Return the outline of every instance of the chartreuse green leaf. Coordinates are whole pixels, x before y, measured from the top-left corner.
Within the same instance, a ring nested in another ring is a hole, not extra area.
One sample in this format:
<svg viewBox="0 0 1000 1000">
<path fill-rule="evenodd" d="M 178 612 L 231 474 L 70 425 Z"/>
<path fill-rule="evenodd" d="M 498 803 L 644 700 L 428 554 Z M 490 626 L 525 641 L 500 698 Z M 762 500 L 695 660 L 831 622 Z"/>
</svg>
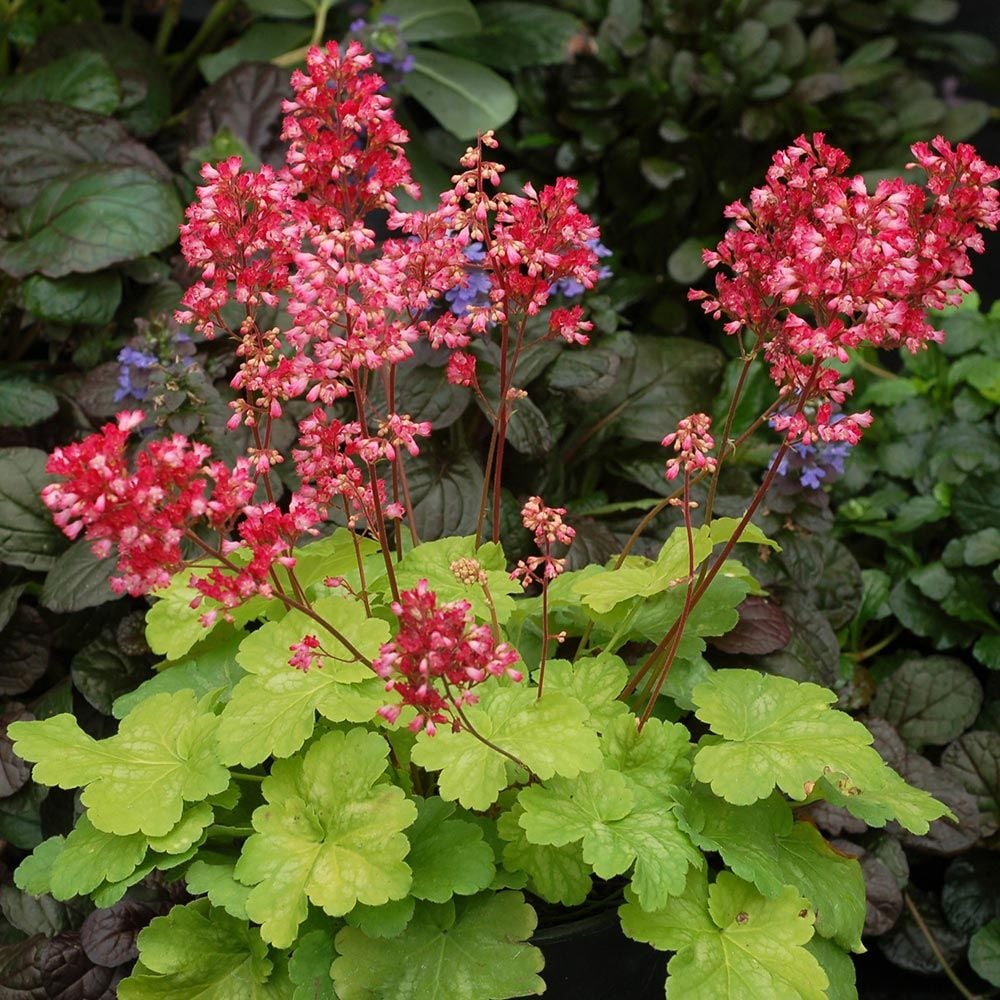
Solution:
<svg viewBox="0 0 1000 1000">
<path fill-rule="evenodd" d="M 668 965 L 667 992 L 691 1000 L 824 1000 L 829 981 L 820 964 L 805 947 L 813 935 L 814 913 L 795 889 L 786 886 L 775 900 L 762 897 L 753 886 L 724 871 L 710 887 L 703 870 L 691 869 L 684 894 L 653 913 L 637 905 L 632 892 L 626 889 L 626 903 L 619 910 L 625 934 L 636 940 L 649 943 L 658 949 L 677 952 Z"/>
<path fill-rule="evenodd" d="M 628 556 L 621 567 L 590 575 L 575 583 L 573 590 L 586 605 L 598 614 L 607 613 L 620 603 L 637 597 L 649 598 L 669 590 L 688 580 L 690 568 L 689 545 L 686 532 L 678 527 L 668 538 L 655 561 L 636 556 Z M 694 531 L 692 536 L 693 560 L 696 569 L 710 555 L 714 547 L 729 540 L 740 522 L 734 518 L 717 518 L 707 526 L 703 525 Z M 762 544 L 778 549 L 777 545 L 753 524 L 749 524 L 740 537 L 740 542 Z"/>
<path fill-rule="evenodd" d="M 503 851 L 504 868 L 512 872 L 523 872 L 529 877 L 528 886 L 534 894 L 549 902 L 571 907 L 583 903 L 592 888 L 591 867 L 584 862 L 581 844 L 573 843 L 558 847 L 534 844 L 529 841 L 520 822 L 525 810 L 520 805 L 516 805 L 497 819 L 497 827 L 500 837 L 506 842 Z"/>
<path fill-rule="evenodd" d="M 628 668 L 619 656 L 608 653 L 602 653 L 596 656 L 585 657 L 573 662 L 565 660 L 550 660 L 545 667 L 544 690 L 551 693 L 559 692 L 571 696 L 585 705 L 590 713 L 589 724 L 599 732 L 603 732 L 613 721 L 627 712 L 627 706 L 617 698 L 629 677 Z"/>
<path fill-rule="evenodd" d="M 381 782 L 389 747 L 383 737 L 356 727 L 349 732 L 333 731 L 317 739 L 302 757 L 276 761 L 261 788 L 267 804 L 255 810 L 252 821 L 256 832 L 247 840 L 235 870 L 236 878 L 253 887 L 246 904 L 249 917 L 260 924 L 263 938 L 281 949 L 292 945 L 311 901 L 333 917 L 347 913 L 359 902 L 376 906 L 408 895 L 412 872 L 404 860 L 411 846 L 402 831 L 416 820 L 416 808 L 400 788 Z"/>
<path fill-rule="evenodd" d="M 571 777 L 599 766 L 601 758 L 598 736 L 586 724 L 590 713 L 582 703 L 561 693 L 546 694 L 539 700 L 536 690 L 525 686 L 502 686 L 491 679 L 479 687 L 480 703 L 465 709 L 466 716 L 480 735 L 519 759 L 541 779 L 546 780 L 556 775 Z M 486 810 L 510 782 L 512 772 L 518 770 L 508 759 L 466 731 L 453 732 L 441 729 L 432 737 L 421 733 L 412 751 L 412 760 L 425 769 L 440 772 L 438 780 L 441 797 L 475 810 Z"/>
<path fill-rule="evenodd" d="M 400 900 L 392 900 L 378 906 L 369 906 L 359 902 L 344 918 L 347 924 L 357 928 L 370 937 L 381 938 L 395 937 L 404 930 L 412 918 L 415 910 L 416 900 L 410 895 Z"/>
<path fill-rule="evenodd" d="M 335 943 L 339 955 L 332 968 L 334 984 L 339 1000 L 374 1000 L 379 997 L 390 997 L 394 1000 L 477 1000 L 541 995 L 545 985 L 538 975 L 544 963 L 540 950 L 527 943 L 538 920 L 520 892 L 504 892 L 455 899 L 444 904 L 419 903 L 412 921 L 400 935 L 387 940 L 373 939 L 351 926 L 339 931 Z"/>
<path fill-rule="evenodd" d="M 503 550 L 496 543 L 485 543 L 476 549 L 474 536 L 462 537 L 447 537 L 422 544 L 407 553 L 396 569 L 397 582 L 400 589 L 411 589 L 422 579 L 426 579 L 430 588 L 437 594 L 439 604 L 463 599 L 469 602 L 478 620 L 491 621 L 489 600 L 492 600 L 498 623 L 506 624 L 516 604 L 510 595 L 521 592 L 521 585 L 509 577 Z M 475 560 L 485 577 L 486 583 L 476 582 L 469 583 L 461 582 L 451 567 L 460 560 Z"/>
<path fill-rule="evenodd" d="M 329 577 L 338 578 L 356 576 L 358 555 L 362 560 L 379 552 L 379 544 L 369 538 L 355 534 L 341 527 L 328 536 L 311 542 L 295 550 L 296 563 L 294 569 L 296 579 L 303 590 Z M 279 578 L 284 579 L 289 575 L 284 568 L 278 568 Z"/>
<path fill-rule="evenodd" d="M 331 721 L 368 722 L 388 699 L 382 682 L 312 618 L 294 610 L 277 622 L 269 622 L 243 639 L 236 659 L 249 674 L 238 683 L 220 717 L 218 739 L 220 757 L 228 763 L 254 767 L 269 756 L 286 757 L 298 750 L 314 731 L 316 711 Z M 389 637 L 388 623 L 367 617 L 363 605 L 351 598 L 327 597 L 314 602 L 314 611 L 334 627 L 365 656 L 372 659 Z M 317 635 L 328 655 L 319 667 L 305 672 L 289 666 L 290 646 L 308 634 Z"/>
<path fill-rule="evenodd" d="M 575 781 L 558 778 L 523 789 L 517 798 L 524 811 L 518 820 L 530 843 L 557 847 L 581 841 L 583 858 L 602 879 L 609 879 L 633 868 L 632 885 L 643 906 L 651 910 L 665 905 L 668 899 L 683 892 L 688 867 L 704 865 L 704 858 L 680 827 L 669 798 L 633 788 L 623 772 L 602 770 L 579 776 Z"/>
<path fill-rule="evenodd" d="M 165 916 L 155 918 L 138 936 L 139 960 L 132 974 L 118 985 L 118 997 L 122 1000 L 178 1000 L 183 997 L 204 1000 L 286 1000 L 293 992 L 283 956 L 270 954 L 257 929 L 211 906 L 207 900 L 198 900 L 184 906 L 176 906 Z"/>
<path fill-rule="evenodd" d="M 89 819 L 98 830 L 123 836 L 139 832 L 158 838 L 171 832 L 181 819 L 185 802 L 197 802 L 224 790 L 230 783 L 229 771 L 219 762 L 214 739 L 218 721 L 209 707 L 187 690 L 153 696 L 141 704 L 122 722 L 117 735 L 98 742 L 81 730 L 71 714 L 61 714 L 42 721 L 14 723 L 9 729 L 19 755 L 35 764 L 33 775 L 37 782 L 64 788 L 84 787 L 80 801 L 87 807 Z"/>
<path fill-rule="evenodd" d="M 195 896 L 206 895 L 213 906 L 225 909 L 232 917 L 247 920 L 246 901 L 251 889 L 235 879 L 234 871 L 237 860 L 235 856 L 202 850 L 198 854 L 197 860 L 192 863 L 185 873 L 185 881 L 188 892 Z"/>
<path fill-rule="evenodd" d="M 483 838 L 482 830 L 475 823 L 453 818 L 455 806 L 437 797 L 417 800 L 418 818 L 408 832 L 411 848 L 406 860 L 414 875 L 410 893 L 416 898 L 443 903 L 454 895 L 471 895 L 490 886 L 495 872 L 493 849 Z"/>
<path fill-rule="evenodd" d="M 635 717 L 630 714 L 625 717 L 617 718 L 604 734 L 602 744 L 606 766 L 623 774 L 636 791 L 644 790 L 654 794 L 674 794 L 677 788 L 686 784 L 691 772 L 690 751 L 690 735 L 685 726 L 660 721 L 654 718 L 648 719 L 640 733 L 637 727 Z"/>
<path fill-rule="evenodd" d="M 60 835 L 51 837 L 39 844 L 28 857 L 23 860 L 14 873 L 14 880 L 16 887 L 36 897 L 51 892 L 52 867 L 63 851 L 66 838 Z"/>
<path fill-rule="evenodd" d="M 139 832 L 123 837 L 96 830 L 84 813 L 67 837 L 59 855 L 52 861 L 50 875 L 50 890 L 55 899 L 65 900 L 91 892 L 105 882 L 119 882 L 129 877 L 145 857 L 148 845 L 147 838 Z"/>
<path fill-rule="evenodd" d="M 748 806 L 734 806 L 711 794 L 707 786 L 699 785 L 683 800 L 683 826 L 701 850 L 718 852 L 729 869 L 770 898 L 777 898 L 786 886 L 794 886 L 808 899 L 817 915 L 816 929 L 822 936 L 834 938 L 841 947 L 860 951 L 866 909 L 864 879 L 858 862 L 833 850 L 812 824 L 794 821 L 791 809 L 777 794 Z"/>
<path fill-rule="evenodd" d="M 221 604 L 204 596 L 186 583 L 190 578 L 190 571 L 182 571 L 174 576 L 170 584 L 153 595 L 156 599 L 146 615 L 146 639 L 152 651 L 170 660 L 178 660 L 224 622 L 223 616 L 218 616 L 208 625 L 203 624 L 202 617 L 206 612 L 219 609 Z M 239 626 L 270 613 L 278 612 L 274 617 L 280 617 L 284 607 L 277 601 L 268 601 L 261 597 L 254 597 L 230 612 L 234 623 Z M 235 552 L 231 558 L 237 562 L 243 553 Z M 194 609 L 191 602 L 200 598 L 200 603 Z"/>
<path fill-rule="evenodd" d="M 696 687 L 692 694 L 698 718 L 710 725 L 723 740 L 706 739 L 694 755 L 694 777 L 710 785 L 715 794 L 736 805 L 748 805 L 771 794 L 776 786 L 796 801 L 805 799 L 822 780 L 822 789 L 833 789 L 839 803 L 872 825 L 880 826 L 893 817 L 913 833 L 925 834 L 931 821 L 950 812 L 925 792 L 910 787 L 887 766 L 871 745 L 871 732 L 845 714 L 830 708 L 837 695 L 816 685 L 747 670 L 721 670 Z"/>
</svg>

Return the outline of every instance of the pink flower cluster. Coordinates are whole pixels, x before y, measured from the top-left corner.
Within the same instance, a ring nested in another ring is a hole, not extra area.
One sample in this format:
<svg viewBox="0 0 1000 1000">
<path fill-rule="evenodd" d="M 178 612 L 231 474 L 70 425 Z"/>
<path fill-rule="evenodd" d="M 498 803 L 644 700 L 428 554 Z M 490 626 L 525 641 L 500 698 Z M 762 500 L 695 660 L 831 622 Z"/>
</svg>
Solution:
<svg viewBox="0 0 1000 1000">
<path fill-rule="evenodd" d="M 536 546 L 541 550 L 542 555 L 529 557 L 520 561 L 510 575 L 512 579 L 520 581 L 525 588 L 535 582 L 543 586 L 564 571 L 565 558 L 557 558 L 552 555 L 553 544 L 569 545 L 575 537 L 576 530 L 564 522 L 565 508 L 552 508 L 545 505 L 541 497 L 533 496 L 523 506 L 521 513 L 523 526 L 533 533 Z"/>
<path fill-rule="evenodd" d="M 292 546 L 335 508 L 343 510 L 351 527 L 376 533 L 386 548 L 385 519 L 401 519 L 406 486 L 401 455 L 415 456 L 432 427 L 396 409 L 395 366 L 409 358 L 418 339 L 450 352 L 449 379 L 477 389 L 472 340 L 489 333 L 490 324 L 532 315 L 545 305 L 555 282 L 569 278 L 589 288 L 597 280 L 596 229 L 575 204 L 576 184 L 563 178 L 537 192 L 529 185 L 518 195 L 497 191 L 503 166 L 482 160 L 483 148 L 497 146 L 489 133 L 462 157 L 462 169 L 433 212 L 401 212 L 397 194 L 418 195 L 404 149 L 409 136 L 398 124 L 370 56 L 354 41 L 342 51 L 333 43 L 308 51 L 305 71 L 293 73 L 294 99 L 285 103 L 286 163 L 245 172 L 238 157 L 202 169 L 203 183 L 181 229 L 181 251 L 200 277 L 186 292 L 179 317 L 210 337 L 225 332 L 237 343 L 230 430 L 245 426 L 250 436 L 248 451 L 231 467 L 212 460 L 208 448 L 179 435 L 144 447 L 130 469 L 126 439 L 142 418 L 129 413 L 83 442 L 55 452 L 48 469 L 61 480 L 46 489 L 45 500 L 70 538 L 83 532 L 103 557 L 118 546 L 118 588 L 137 595 L 161 586 L 185 563 L 181 542 L 213 548 L 217 560 L 192 581 L 199 591 L 230 608 L 258 593 L 270 596 L 278 584 L 277 566 L 293 567 Z M 469 282 L 466 249 L 473 240 L 485 244 L 483 268 L 491 283 L 490 307 L 457 315 L 446 305 L 445 294 Z M 275 426 L 291 400 L 313 404 L 291 449 L 277 447 Z M 578 308 L 558 311 L 548 335 L 583 344 L 589 325 Z M 270 474 L 289 450 L 300 485 L 288 498 Z M 369 221 L 374 211 L 386 212 L 389 228 L 399 235 L 379 243 Z M 280 305 L 291 322 L 272 327 L 261 320 L 262 309 Z M 356 419 L 337 419 L 328 408 L 349 397 Z M 234 302 L 242 306 L 242 319 L 228 324 L 221 310 Z M 391 492 L 383 470 L 394 465 Z"/>
<path fill-rule="evenodd" d="M 703 470 L 711 473 L 717 468 L 717 460 L 708 453 L 715 447 L 715 441 L 710 432 L 712 421 L 710 417 L 703 413 L 696 413 L 682 419 L 678 423 L 676 432 L 666 435 L 660 444 L 667 449 L 672 446 L 677 456 L 668 460 L 666 466 L 665 478 L 669 481 L 674 480 L 683 469 L 685 475 L 691 475 Z"/>
<path fill-rule="evenodd" d="M 395 722 L 404 706 L 414 706 L 418 713 L 409 727 L 414 731 L 425 730 L 432 736 L 438 724 L 450 723 L 456 730 L 460 727 L 459 713 L 464 705 L 473 704 L 478 700 L 473 688 L 491 676 L 506 676 L 519 683 L 523 676 L 514 666 L 518 659 L 518 653 L 505 643 L 496 643 L 488 627 L 474 623 L 468 602 L 461 600 L 438 606 L 435 592 L 430 590 L 426 580 L 421 580 L 413 590 L 402 592 L 400 601 L 391 606 L 399 621 L 399 631 L 395 639 L 382 647 L 380 655 L 373 662 L 373 669 L 386 680 L 386 690 L 400 694 L 401 704 L 386 705 L 378 713 L 391 722 Z"/>
<path fill-rule="evenodd" d="M 994 229 L 1000 219 L 997 190 L 990 185 L 1000 177 L 1000 170 L 985 163 L 967 143 L 954 148 L 941 137 L 911 147 L 917 163 L 930 176 L 926 188 L 897 179 L 882 180 L 870 194 L 860 176 L 848 176 L 849 158 L 818 133 L 776 153 L 764 186 L 752 190 L 748 205 L 735 201 L 724 213 L 735 223 L 715 250 L 703 253 L 707 266 L 720 269 L 714 294 L 693 289 L 688 295 L 716 318 L 724 318 L 727 333 L 749 336 L 748 352 L 763 347 L 772 378 L 789 400 L 774 422 L 790 441 L 837 440 L 855 444 L 871 417 L 866 413 L 833 418 L 854 387 L 833 365 L 847 360 L 847 349 L 867 345 L 890 348 L 902 345 L 913 351 L 943 336 L 927 320 L 926 311 L 955 304 L 970 287 L 964 279 L 971 273 L 969 251 L 983 252 L 980 228 Z"/>
</svg>

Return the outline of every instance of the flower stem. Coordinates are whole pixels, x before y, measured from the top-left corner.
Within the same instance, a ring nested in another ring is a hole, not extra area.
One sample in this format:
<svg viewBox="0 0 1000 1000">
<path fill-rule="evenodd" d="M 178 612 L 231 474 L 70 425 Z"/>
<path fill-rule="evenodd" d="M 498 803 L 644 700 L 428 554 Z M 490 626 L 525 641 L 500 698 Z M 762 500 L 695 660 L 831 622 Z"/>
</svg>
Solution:
<svg viewBox="0 0 1000 1000">
<path fill-rule="evenodd" d="M 903 896 L 909 911 L 946 976 L 965 1000 L 979 1000 L 978 996 L 970 991 L 961 981 L 942 952 L 933 934 L 909 893 L 904 892 Z"/>
</svg>

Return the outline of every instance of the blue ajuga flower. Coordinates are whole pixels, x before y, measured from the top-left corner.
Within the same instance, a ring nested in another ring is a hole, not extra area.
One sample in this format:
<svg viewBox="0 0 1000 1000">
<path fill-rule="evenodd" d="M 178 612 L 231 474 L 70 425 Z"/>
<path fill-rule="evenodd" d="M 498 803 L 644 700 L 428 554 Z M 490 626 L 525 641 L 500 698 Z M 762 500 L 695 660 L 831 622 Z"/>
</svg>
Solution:
<svg viewBox="0 0 1000 1000">
<path fill-rule="evenodd" d="M 491 284 L 488 274 L 479 267 L 466 268 L 467 284 L 445 291 L 445 297 L 452 312 L 457 315 L 464 315 L 469 307 L 488 306 Z M 462 251 L 470 263 L 479 263 L 485 259 L 485 250 L 481 242 L 472 242 Z"/>
<path fill-rule="evenodd" d="M 390 70 L 404 76 L 413 70 L 415 62 L 414 57 L 409 53 L 407 44 L 399 30 L 400 19 L 396 16 L 382 14 L 375 23 L 370 23 L 361 17 L 350 24 L 350 32 L 360 38 L 371 52 L 375 63 L 383 70 Z"/>
<path fill-rule="evenodd" d="M 560 278 L 549 287 L 550 295 L 560 294 L 568 298 L 579 296 L 586 290 L 582 284 L 571 278 Z M 604 258 L 612 256 L 612 252 L 597 239 L 588 241 L 588 247 L 594 251 L 598 258 Z M 598 279 L 602 280 L 612 276 L 612 270 L 605 266 L 598 269 Z"/>
<path fill-rule="evenodd" d="M 158 358 L 153 354 L 126 345 L 116 357 L 119 363 L 118 382 L 119 387 L 114 394 L 114 401 L 118 402 L 127 397 L 142 401 L 146 398 L 148 387 L 148 377 L 145 373 L 158 364 Z"/>
</svg>

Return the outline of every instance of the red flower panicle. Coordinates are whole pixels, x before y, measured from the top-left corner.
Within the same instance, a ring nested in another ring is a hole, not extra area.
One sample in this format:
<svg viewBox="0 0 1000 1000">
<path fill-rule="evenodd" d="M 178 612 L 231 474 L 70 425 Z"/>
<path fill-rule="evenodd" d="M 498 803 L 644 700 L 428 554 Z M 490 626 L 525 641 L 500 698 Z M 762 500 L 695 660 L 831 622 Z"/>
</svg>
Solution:
<svg viewBox="0 0 1000 1000">
<path fill-rule="evenodd" d="M 860 176 L 848 176 L 849 159 L 818 133 L 775 154 L 765 186 L 752 190 L 748 206 L 737 200 L 724 213 L 735 223 L 715 250 L 703 253 L 707 266 L 720 269 L 714 294 L 693 289 L 688 295 L 716 318 L 724 318 L 727 333 L 746 335 L 763 348 L 774 381 L 789 398 L 785 408 L 772 422 L 790 441 L 837 440 L 855 444 L 871 417 L 867 413 L 833 417 L 854 386 L 830 365 L 847 360 L 847 349 L 867 345 L 914 350 L 943 337 L 927 320 L 926 311 L 956 304 L 970 287 L 964 279 L 972 272 L 968 253 L 984 249 L 978 228 L 994 229 L 1000 219 L 997 190 L 990 185 L 1000 177 L 1000 170 L 985 163 L 967 143 L 954 148 L 942 138 L 912 146 L 917 164 L 929 174 L 928 191 L 900 179 L 884 180 L 870 194 Z"/>
<path fill-rule="evenodd" d="M 565 558 L 557 558 L 552 555 L 553 544 L 569 545 L 575 537 L 576 530 L 562 521 L 567 509 L 547 507 L 541 497 L 534 496 L 529 498 L 522 509 L 522 522 L 527 529 L 533 532 L 536 545 L 543 554 L 539 556 L 532 556 L 520 561 L 510 575 L 512 579 L 520 581 L 525 588 L 536 582 L 543 586 L 564 571 Z"/>
<path fill-rule="evenodd" d="M 660 444 L 667 449 L 672 446 L 677 456 L 668 460 L 666 466 L 665 478 L 669 481 L 675 479 L 682 470 L 688 476 L 703 470 L 711 473 L 716 469 L 717 461 L 709 453 L 715 446 L 715 440 L 709 432 L 712 424 L 711 418 L 703 413 L 695 413 L 679 421 L 676 432 L 666 435 Z"/>
<path fill-rule="evenodd" d="M 418 714 L 409 727 L 415 731 L 425 730 L 433 736 L 438 724 L 449 724 L 457 730 L 461 724 L 459 712 L 464 705 L 473 704 L 478 700 L 473 688 L 488 678 L 504 676 L 520 682 L 523 674 L 514 668 L 519 654 L 505 643 L 496 644 L 488 626 L 475 624 L 468 602 L 461 600 L 438 606 L 436 594 L 428 588 L 427 580 L 421 580 L 415 589 L 402 592 L 400 601 L 391 606 L 399 621 L 399 632 L 394 640 L 384 645 L 372 668 L 387 681 L 385 690 L 398 692 L 402 704 L 386 705 L 378 713 L 391 722 L 396 721 L 404 705 L 416 707 Z"/>
</svg>

